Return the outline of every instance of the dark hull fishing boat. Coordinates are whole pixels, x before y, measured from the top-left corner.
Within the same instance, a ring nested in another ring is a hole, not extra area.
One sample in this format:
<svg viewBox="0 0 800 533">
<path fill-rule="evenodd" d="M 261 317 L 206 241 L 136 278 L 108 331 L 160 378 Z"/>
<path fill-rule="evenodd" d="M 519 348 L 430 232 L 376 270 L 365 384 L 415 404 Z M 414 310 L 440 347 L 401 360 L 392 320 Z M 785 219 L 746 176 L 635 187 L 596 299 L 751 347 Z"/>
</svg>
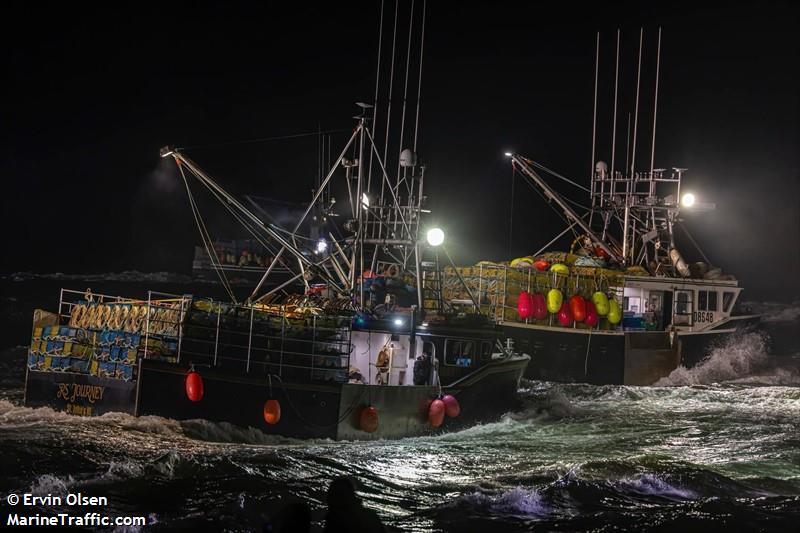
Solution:
<svg viewBox="0 0 800 533">
<path fill-rule="evenodd" d="M 682 211 L 712 211 L 713 204 L 698 201 L 682 185 L 685 169 L 675 168 L 669 171 L 655 167 L 655 109 L 653 119 L 653 145 L 648 170 L 635 171 L 639 94 L 638 78 L 631 161 L 620 171 L 615 160 L 615 136 L 611 143 L 611 170 L 602 160 L 592 164 L 590 186 L 583 186 L 530 159 L 510 152 L 506 153 L 515 173 L 531 184 L 567 222 L 567 227 L 545 246 L 533 254 L 506 262 L 483 262 L 473 266 L 445 270 L 446 300 L 469 303 L 501 325 L 505 334 L 532 358 L 526 376 L 534 379 L 601 384 L 650 385 L 682 365 L 691 367 L 707 356 L 711 347 L 729 340 L 734 333 L 755 326 L 760 316 L 740 312 L 736 304 L 742 289 L 735 278 L 712 265 L 688 231 L 681 217 Z M 569 183 L 589 195 L 590 205 L 581 213 L 579 204 L 561 195 L 542 175 Z M 678 248 L 675 228 L 681 228 L 702 259 L 689 265 Z M 573 240 L 568 252 L 552 251 L 551 246 L 570 233 Z M 613 131 L 616 136 L 617 102 L 615 93 Z M 596 157 L 593 131 L 592 162 Z M 598 93 L 595 87 L 595 126 Z M 597 57 L 599 66 L 600 41 L 598 34 Z M 619 54 L 619 34 L 617 38 L 617 66 Z"/>
<path fill-rule="evenodd" d="M 98 415 L 112 411 L 186 419 L 200 418 L 255 427 L 267 433 L 300 438 L 369 439 L 405 437 L 452 430 L 497 418 L 516 406 L 518 385 L 530 358 L 515 352 L 495 320 L 480 311 L 460 312 L 425 303 L 441 302 L 441 292 L 430 284 L 442 275 L 438 261 L 426 261 L 426 255 L 445 255 L 442 230 L 424 225 L 424 167 L 416 162 L 417 130 L 414 126 L 413 149 L 397 150 L 396 175 L 387 171 L 388 133 L 382 156 L 373 138 L 374 106 L 359 103 L 362 111 L 350 138 L 326 173 L 320 175 L 311 201 L 290 229 L 275 223 L 231 195 L 179 149 L 163 148 L 160 156 L 175 161 L 176 179 L 183 180 L 208 263 L 230 295 L 230 303 L 189 295 L 151 294 L 143 300 L 62 290 L 58 312 L 36 311 L 26 380 L 25 403 L 30 406 L 51 406 L 79 415 Z M 196 202 L 192 185 L 197 183 L 226 209 L 263 249 L 259 280 L 249 297 L 237 302 L 228 279 L 231 258 L 217 250 Z M 335 203 L 334 194 L 347 196 L 347 202 Z"/>
</svg>

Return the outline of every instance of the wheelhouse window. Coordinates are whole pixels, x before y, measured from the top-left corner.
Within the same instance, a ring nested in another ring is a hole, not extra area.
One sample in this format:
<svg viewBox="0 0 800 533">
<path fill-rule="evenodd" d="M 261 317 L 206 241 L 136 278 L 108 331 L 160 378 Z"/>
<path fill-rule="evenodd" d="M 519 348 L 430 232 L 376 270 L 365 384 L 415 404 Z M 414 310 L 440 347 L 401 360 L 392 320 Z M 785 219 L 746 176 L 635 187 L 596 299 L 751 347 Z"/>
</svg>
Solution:
<svg viewBox="0 0 800 533">
<path fill-rule="evenodd" d="M 700 290 L 698 293 L 698 311 L 718 311 L 718 294 L 716 291 L 712 291 Z"/>
<path fill-rule="evenodd" d="M 447 339 L 445 343 L 445 356 L 444 361 L 446 365 L 453 366 L 469 367 L 474 365 L 477 361 L 478 354 L 476 350 L 476 345 L 475 341 L 462 339 Z"/>
<path fill-rule="evenodd" d="M 734 301 L 735 297 L 735 293 L 727 291 L 723 293 L 723 303 L 722 308 L 723 312 L 729 312 Z"/>
<path fill-rule="evenodd" d="M 678 325 L 692 325 L 692 292 L 685 290 L 675 292 L 674 309 L 673 324 Z"/>
</svg>

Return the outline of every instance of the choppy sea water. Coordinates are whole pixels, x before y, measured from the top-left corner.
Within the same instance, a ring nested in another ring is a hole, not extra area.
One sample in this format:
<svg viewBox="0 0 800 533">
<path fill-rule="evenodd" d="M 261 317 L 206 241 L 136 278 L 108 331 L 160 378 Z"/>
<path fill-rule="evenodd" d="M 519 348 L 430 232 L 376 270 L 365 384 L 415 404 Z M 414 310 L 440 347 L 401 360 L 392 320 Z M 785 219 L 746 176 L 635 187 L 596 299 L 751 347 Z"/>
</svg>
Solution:
<svg viewBox="0 0 800 533">
<path fill-rule="evenodd" d="M 11 492 L 63 495 L 72 492 L 109 497 L 111 514 L 146 514 L 149 530 L 200 528 L 259 531 L 266 520 L 288 503 L 302 499 L 311 506 L 316 527 L 322 528 L 327 483 L 339 474 L 356 476 L 365 505 L 375 510 L 389 529 L 409 531 L 527 531 L 570 530 L 623 531 L 796 530 L 800 521 L 800 346 L 796 305 L 772 308 L 765 331 L 746 333 L 715 349 L 704 363 L 693 369 L 679 369 L 653 387 L 571 385 L 525 381 L 520 391 L 524 407 L 504 415 L 500 421 L 437 437 L 371 442 L 300 441 L 266 436 L 257 430 L 197 420 L 180 422 L 168 419 L 111 414 L 96 418 L 79 418 L 51 410 L 22 408 L 25 346 L 15 346 L 0 351 L 0 494 Z M 3 310 L 22 307 L 30 298 L 19 294 L 11 306 L 4 295 Z"/>
</svg>

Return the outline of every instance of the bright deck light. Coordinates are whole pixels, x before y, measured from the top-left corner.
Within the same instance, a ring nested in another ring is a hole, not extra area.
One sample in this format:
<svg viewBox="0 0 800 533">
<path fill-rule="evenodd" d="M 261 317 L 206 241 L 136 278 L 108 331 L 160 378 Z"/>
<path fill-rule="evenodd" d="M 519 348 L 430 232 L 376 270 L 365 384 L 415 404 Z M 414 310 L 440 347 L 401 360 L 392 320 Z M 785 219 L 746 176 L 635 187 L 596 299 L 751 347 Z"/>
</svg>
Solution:
<svg viewBox="0 0 800 533">
<path fill-rule="evenodd" d="M 394 325 L 398 326 L 402 326 L 404 322 L 403 321 L 403 320 L 399 318 L 395 318 L 397 319 L 394 319 Z"/>
<path fill-rule="evenodd" d="M 316 254 L 320 254 L 324 253 L 327 249 L 328 245 L 325 239 L 321 239 L 317 242 L 316 247 Z"/>
<path fill-rule="evenodd" d="M 692 207 L 695 203 L 696 199 L 694 195 L 691 193 L 687 193 L 683 195 L 681 202 L 684 207 L 688 208 Z"/>
<path fill-rule="evenodd" d="M 445 236 L 443 230 L 439 228 L 431 228 L 427 233 L 426 238 L 429 245 L 433 246 L 437 246 L 441 245 L 444 241 Z"/>
<path fill-rule="evenodd" d="M 506 152 L 503 154 L 507 157 L 512 157 L 512 152 Z"/>
</svg>

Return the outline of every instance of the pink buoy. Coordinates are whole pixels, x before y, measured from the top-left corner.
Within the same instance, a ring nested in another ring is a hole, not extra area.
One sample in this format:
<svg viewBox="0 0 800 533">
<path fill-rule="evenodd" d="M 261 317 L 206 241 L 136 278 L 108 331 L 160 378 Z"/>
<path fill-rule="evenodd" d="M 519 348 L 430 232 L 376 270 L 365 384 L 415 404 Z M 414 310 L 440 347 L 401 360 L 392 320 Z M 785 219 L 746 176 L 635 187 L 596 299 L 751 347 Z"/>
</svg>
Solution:
<svg viewBox="0 0 800 533">
<path fill-rule="evenodd" d="M 596 308 L 594 304 L 591 300 L 586 300 L 586 317 L 584 321 L 587 326 L 594 327 L 599 323 L 599 317 Z"/>
<path fill-rule="evenodd" d="M 185 391 L 187 396 L 190 401 L 195 402 L 201 401 L 204 395 L 204 387 L 202 378 L 198 372 L 192 370 L 187 374 L 185 382 Z"/>
<path fill-rule="evenodd" d="M 526 291 L 522 291 L 518 297 L 518 314 L 521 319 L 525 319 L 529 318 L 532 314 L 532 307 L 531 294 Z"/>
<path fill-rule="evenodd" d="M 531 298 L 532 308 L 532 317 L 537 320 L 542 320 L 546 318 L 548 314 L 546 301 L 544 295 L 540 293 L 534 293 Z"/>
<path fill-rule="evenodd" d="M 573 318 L 572 313 L 569 306 L 567 302 L 563 302 L 560 309 L 557 314 L 559 324 L 562 326 L 569 326 L 573 323 Z"/>
<path fill-rule="evenodd" d="M 431 404 L 429 408 L 428 415 L 428 420 L 431 426 L 435 428 L 441 426 L 444 420 L 446 407 L 444 402 L 439 399 L 435 399 Z"/>
<path fill-rule="evenodd" d="M 441 399 L 445 405 L 445 412 L 448 417 L 453 418 L 459 416 L 460 412 L 460 405 L 458 401 L 454 396 L 450 395 L 446 395 Z"/>
</svg>

